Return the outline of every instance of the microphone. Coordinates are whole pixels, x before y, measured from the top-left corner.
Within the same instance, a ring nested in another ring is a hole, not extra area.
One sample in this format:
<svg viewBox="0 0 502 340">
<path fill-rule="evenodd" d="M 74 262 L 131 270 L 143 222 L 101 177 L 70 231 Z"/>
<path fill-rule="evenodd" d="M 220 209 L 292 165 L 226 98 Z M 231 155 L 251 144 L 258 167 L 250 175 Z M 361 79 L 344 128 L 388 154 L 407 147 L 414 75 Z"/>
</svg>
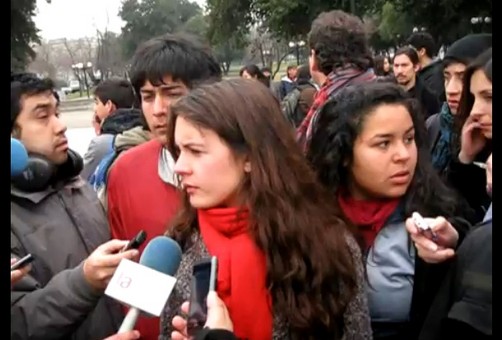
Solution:
<svg viewBox="0 0 502 340">
<path fill-rule="evenodd" d="M 28 155 L 26 149 L 20 141 L 11 137 L 11 178 L 20 175 L 26 168 L 28 164 Z"/>
<path fill-rule="evenodd" d="M 152 239 L 147 245 L 140 259 L 140 265 L 152 269 L 165 275 L 174 276 L 178 269 L 181 261 L 182 253 L 180 246 L 173 240 L 165 236 L 159 236 Z M 125 332 L 133 330 L 138 317 L 141 311 L 141 308 L 131 307 L 124 319 L 118 332 L 119 333 Z M 170 293 L 170 291 L 164 301 L 164 306 Z M 164 292 L 168 287 L 164 286 L 163 288 Z M 149 294 L 153 294 L 151 290 Z"/>
</svg>

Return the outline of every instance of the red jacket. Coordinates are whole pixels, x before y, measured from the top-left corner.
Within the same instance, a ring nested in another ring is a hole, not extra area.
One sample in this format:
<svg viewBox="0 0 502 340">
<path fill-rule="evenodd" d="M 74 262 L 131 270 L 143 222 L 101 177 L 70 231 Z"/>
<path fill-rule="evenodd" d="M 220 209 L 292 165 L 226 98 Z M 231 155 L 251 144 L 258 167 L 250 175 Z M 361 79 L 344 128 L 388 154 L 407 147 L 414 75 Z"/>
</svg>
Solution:
<svg viewBox="0 0 502 340">
<path fill-rule="evenodd" d="M 158 174 L 158 164 L 162 145 L 156 140 L 152 140 L 126 151 L 115 161 L 108 175 L 107 192 L 108 216 L 112 237 L 117 239 L 126 240 L 132 239 L 143 228 L 147 233 L 147 239 L 140 249 L 140 253 L 152 238 L 164 234 L 179 206 L 178 190 L 173 186 L 164 182 Z M 158 340 L 160 318 L 148 318 L 140 317 L 135 328 L 142 334 L 142 339 L 151 340 Z"/>
</svg>

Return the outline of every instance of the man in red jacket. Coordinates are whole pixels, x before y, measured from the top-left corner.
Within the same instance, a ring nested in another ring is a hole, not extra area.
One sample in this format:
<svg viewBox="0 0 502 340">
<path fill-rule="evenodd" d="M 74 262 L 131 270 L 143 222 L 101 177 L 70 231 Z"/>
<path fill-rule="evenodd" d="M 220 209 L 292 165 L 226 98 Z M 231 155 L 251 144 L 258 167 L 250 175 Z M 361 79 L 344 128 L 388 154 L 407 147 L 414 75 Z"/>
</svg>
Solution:
<svg viewBox="0 0 502 340">
<path fill-rule="evenodd" d="M 176 178 L 173 171 L 174 159 L 164 147 L 167 137 L 167 120 L 171 103 L 188 92 L 191 88 L 199 83 L 221 79 L 221 68 L 207 48 L 188 36 L 174 35 L 169 34 L 154 38 L 142 44 L 135 53 L 131 65 L 130 74 L 131 82 L 141 104 L 145 126 L 151 131 L 152 140 L 132 148 L 122 153 L 112 166 L 108 175 L 107 192 L 108 218 L 113 237 L 123 239 L 131 239 L 141 230 L 146 230 L 148 237 L 141 250 L 154 237 L 164 234 L 178 207 L 178 194 Z M 159 334 L 159 318 L 140 318 L 136 326 L 143 339 L 156 340 Z"/>
</svg>

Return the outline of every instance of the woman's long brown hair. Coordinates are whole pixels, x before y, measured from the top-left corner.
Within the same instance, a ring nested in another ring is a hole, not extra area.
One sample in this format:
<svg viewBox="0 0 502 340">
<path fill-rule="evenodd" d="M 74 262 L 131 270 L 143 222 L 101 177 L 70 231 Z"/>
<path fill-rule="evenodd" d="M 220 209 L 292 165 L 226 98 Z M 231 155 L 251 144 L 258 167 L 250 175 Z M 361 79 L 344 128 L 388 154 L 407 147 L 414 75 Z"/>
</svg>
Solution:
<svg viewBox="0 0 502 340">
<path fill-rule="evenodd" d="M 266 256 L 267 270 L 267 282 L 273 301 L 273 309 L 288 321 L 293 339 L 340 339 L 343 332 L 343 315 L 356 290 L 356 276 L 355 265 L 346 242 L 347 228 L 329 197 L 316 179 L 294 138 L 294 133 L 281 112 L 279 104 L 268 88 L 250 80 L 236 79 L 202 86 L 176 102 L 171 109 L 168 128 L 168 149 L 176 160 L 179 154 L 173 137 L 177 118 L 182 117 L 201 128 L 212 130 L 231 148 L 236 156 L 245 155 L 250 162 L 252 169 L 242 184 L 240 196 L 250 212 L 250 232 L 253 239 Z M 191 206 L 184 192 L 181 210 L 167 233 L 183 246 L 189 245 L 191 236 L 198 230 L 195 209 Z"/>
</svg>

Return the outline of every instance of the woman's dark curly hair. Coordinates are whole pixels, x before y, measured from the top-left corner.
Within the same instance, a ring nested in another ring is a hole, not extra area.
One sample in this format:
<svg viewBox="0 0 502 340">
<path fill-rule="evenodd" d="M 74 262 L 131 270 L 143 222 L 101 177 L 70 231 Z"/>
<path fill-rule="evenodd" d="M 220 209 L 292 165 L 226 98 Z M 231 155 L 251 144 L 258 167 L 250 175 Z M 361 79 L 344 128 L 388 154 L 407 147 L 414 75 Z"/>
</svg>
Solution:
<svg viewBox="0 0 502 340">
<path fill-rule="evenodd" d="M 378 106 L 388 104 L 396 104 L 404 106 L 410 114 L 415 128 L 415 141 L 418 153 L 417 165 L 414 176 L 405 196 L 404 212 L 408 217 L 412 212 L 417 211 L 426 216 L 458 216 L 459 209 L 457 195 L 444 184 L 432 166 L 426 140 L 426 131 L 417 100 L 408 97 L 406 93 L 400 86 L 390 83 L 369 83 L 347 87 L 342 90 L 322 108 L 319 118 L 315 124 L 312 139 L 307 154 L 308 159 L 316 172 L 321 183 L 335 195 L 342 186 L 346 186 L 349 180 L 347 169 L 352 161 L 354 142 L 363 129 L 366 117 L 373 112 Z"/>
<path fill-rule="evenodd" d="M 315 56 L 319 70 L 326 75 L 338 68 L 350 65 L 357 67 L 364 71 L 370 68 L 372 64 L 372 54 L 369 47 L 367 34 L 362 21 L 358 17 L 339 10 L 333 10 L 333 11 L 321 13 L 313 22 L 308 36 L 309 48 L 315 51 Z"/>
</svg>

